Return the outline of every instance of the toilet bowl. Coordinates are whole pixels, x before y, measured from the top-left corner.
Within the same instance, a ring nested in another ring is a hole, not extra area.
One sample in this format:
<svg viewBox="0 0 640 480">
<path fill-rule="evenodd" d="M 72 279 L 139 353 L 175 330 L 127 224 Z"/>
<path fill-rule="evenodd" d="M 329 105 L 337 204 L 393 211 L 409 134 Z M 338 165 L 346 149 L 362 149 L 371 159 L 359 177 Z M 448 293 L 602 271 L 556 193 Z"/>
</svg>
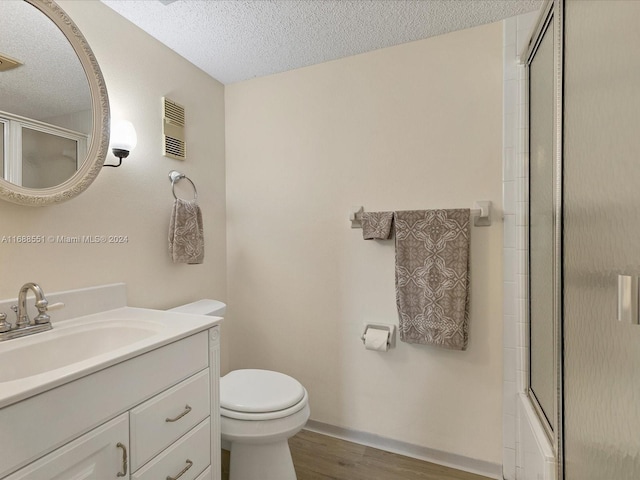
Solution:
<svg viewBox="0 0 640 480">
<path fill-rule="evenodd" d="M 220 405 L 221 435 L 223 442 L 230 445 L 230 480 L 297 480 L 287 440 L 300 431 L 306 423 L 310 415 L 307 391 L 298 381 L 288 375 L 268 370 L 244 369 L 232 371 L 220 379 Z M 226 307 L 224 303 L 211 300 L 202 300 L 171 309 L 176 312 L 219 316 L 224 314 Z"/>
<path fill-rule="evenodd" d="M 221 417 L 221 431 L 222 439 L 231 445 L 230 480 L 295 480 L 296 476 L 287 440 L 300 431 L 306 423 L 310 414 L 307 392 L 298 381 L 282 373 L 265 370 L 247 369 L 233 371 L 221 378 L 220 385 Z"/>
</svg>

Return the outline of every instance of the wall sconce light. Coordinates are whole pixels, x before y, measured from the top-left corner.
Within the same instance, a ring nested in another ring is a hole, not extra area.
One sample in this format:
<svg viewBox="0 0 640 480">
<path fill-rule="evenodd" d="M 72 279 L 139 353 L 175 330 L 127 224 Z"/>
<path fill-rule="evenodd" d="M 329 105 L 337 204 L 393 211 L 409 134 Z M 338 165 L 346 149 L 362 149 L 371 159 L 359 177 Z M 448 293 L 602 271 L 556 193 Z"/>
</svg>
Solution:
<svg viewBox="0 0 640 480">
<path fill-rule="evenodd" d="M 135 129 L 132 123 L 126 120 L 122 120 L 114 123 L 111 127 L 111 146 L 113 155 L 119 159 L 118 164 L 104 164 L 105 167 L 118 167 L 121 165 L 123 158 L 127 158 L 129 154 L 135 147 L 137 143 L 137 137 Z"/>
</svg>

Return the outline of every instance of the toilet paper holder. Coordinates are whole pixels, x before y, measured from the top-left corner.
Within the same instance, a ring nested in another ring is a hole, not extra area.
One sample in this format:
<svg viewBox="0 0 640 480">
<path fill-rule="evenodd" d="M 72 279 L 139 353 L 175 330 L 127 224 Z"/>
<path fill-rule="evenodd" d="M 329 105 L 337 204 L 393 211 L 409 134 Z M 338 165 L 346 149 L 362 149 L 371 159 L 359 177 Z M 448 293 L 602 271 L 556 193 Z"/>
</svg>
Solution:
<svg viewBox="0 0 640 480">
<path fill-rule="evenodd" d="M 388 339 L 387 343 L 389 348 L 395 348 L 396 344 L 396 326 L 392 324 L 371 323 L 365 322 L 363 325 L 363 329 L 361 337 L 363 344 L 365 343 L 365 335 L 368 329 L 370 328 L 379 330 L 388 331 L 389 333 Z"/>
</svg>

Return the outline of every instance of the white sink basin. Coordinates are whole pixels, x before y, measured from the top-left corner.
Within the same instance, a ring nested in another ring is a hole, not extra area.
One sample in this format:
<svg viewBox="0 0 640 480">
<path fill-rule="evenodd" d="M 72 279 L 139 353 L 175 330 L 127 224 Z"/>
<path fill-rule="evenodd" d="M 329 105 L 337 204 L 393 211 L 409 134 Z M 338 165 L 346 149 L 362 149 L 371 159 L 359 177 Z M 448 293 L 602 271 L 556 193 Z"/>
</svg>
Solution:
<svg viewBox="0 0 640 480">
<path fill-rule="evenodd" d="M 1 355 L 3 368 L 0 369 L 0 382 L 6 382 L 47 372 L 95 357 L 148 338 L 159 333 L 157 326 L 140 322 L 113 321 L 108 323 L 95 323 L 87 325 L 73 325 L 33 335 L 32 342 L 15 343 L 15 348 L 8 350 Z"/>
<path fill-rule="evenodd" d="M 0 342 L 0 408 L 14 402 L 84 376 L 177 340 L 212 327 L 220 321 L 219 317 L 204 316 L 128 307 L 117 309 L 54 323 L 51 330 L 28 336 Z"/>
</svg>

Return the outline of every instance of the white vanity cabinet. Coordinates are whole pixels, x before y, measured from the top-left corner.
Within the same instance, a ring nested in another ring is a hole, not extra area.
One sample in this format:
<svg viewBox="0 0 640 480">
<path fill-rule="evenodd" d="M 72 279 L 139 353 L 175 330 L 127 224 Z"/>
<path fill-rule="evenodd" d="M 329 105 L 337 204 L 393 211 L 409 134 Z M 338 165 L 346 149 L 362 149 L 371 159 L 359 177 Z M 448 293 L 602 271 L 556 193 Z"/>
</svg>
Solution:
<svg viewBox="0 0 640 480">
<path fill-rule="evenodd" d="M 0 409 L 0 479 L 9 480 L 130 480 L 173 479 L 188 480 L 220 480 L 219 380 L 219 325 L 208 329 L 147 352 L 11 405 Z"/>
</svg>

